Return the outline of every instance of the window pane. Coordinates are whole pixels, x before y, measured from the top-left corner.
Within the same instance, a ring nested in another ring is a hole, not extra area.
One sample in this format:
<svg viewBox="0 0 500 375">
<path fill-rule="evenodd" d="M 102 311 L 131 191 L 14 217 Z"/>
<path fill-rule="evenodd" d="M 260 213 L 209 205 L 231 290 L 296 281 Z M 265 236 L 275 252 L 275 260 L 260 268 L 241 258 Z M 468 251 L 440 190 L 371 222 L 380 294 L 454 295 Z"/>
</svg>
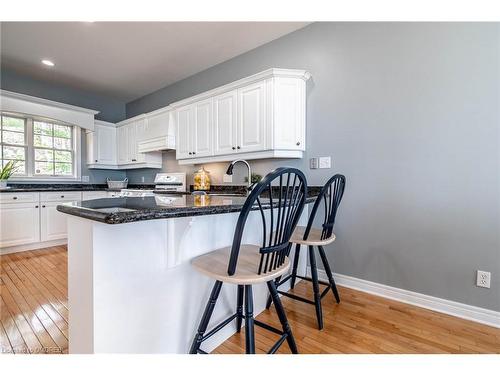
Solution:
<svg viewBox="0 0 500 375">
<path fill-rule="evenodd" d="M 60 149 L 71 150 L 71 141 L 70 139 L 60 138 L 54 138 L 54 148 Z"/>
<path fill-rule="evenodd" d="M 52 148 L 53 146 L 52 142 L 53 138 L 48 136 L 38 135 L 34 135 L 34 146 Z"/>
<path fill-rule="evenodd" d="M 55 174 L 58 175 L 71 175 L 72 173 L 72 164 L 68 163 L 55 163 Z"/>
<path fill-rule="evenodd" d="M 52 162 L 35 162 L 35 174 L 40 175 L 52 175 L 54 170 L 53 171 L 53 166 L 54 166 Z"/>
<path fill-rule="evenodd" d="M 53 161 L 54 159 L 54 151 L 52 150 L 39 149 L 35 149 L 35 161 Z"/>
<path fill-rule="evenodd" d="M 72 153 L 69 151 L 55 151 L 55 161 L 58 162 L 64 162 L 71 163 L 72 161 Z"/>
<path fill-rule="evenodd" d="M 54 137 L 69 138 L 71 138 L 71 127 L 62 125 L 54 125 Z"/>
<path fill-rule="evenodd" d="M 53 135 L 53 125 L 50 123 L 41 122 L 37 121 L 34 121 L 34 132 L 35 134 L 39 134 L 51 136 Z"/>
<path fill-rule="evenodd" d="M 25 161 L 23 161 L 17 160 L 15 166 L 15 170 L 14 174 L 18 175 L 22 175 L 26 174 L 26 170 Z M 4 159 L 3 162 L 3 166 L 4 166 L 11 160 Z"/>
<path fill-rule="evenodd" d="M 8 159 L 26 160 L 25 159 L 25 149 L 24 147 L 4 146 L 3 147 L 3 158 Z"/>
<path fill-rule="evenodd" d="M 24 132 L 24 127 L 25 123 L 24 119 L 2 116 L 2 121 L 3 129 L 6 130 L 11 130 L 15 131 Z"/>
<path fill-rule="evenodd" d="M 23 145 L 25 144 L 25 140 L 24 133 L 20 133 L 7 131 L 3 131 L 2 138 L 3 143 L 16 144 Z"/>
</svg>

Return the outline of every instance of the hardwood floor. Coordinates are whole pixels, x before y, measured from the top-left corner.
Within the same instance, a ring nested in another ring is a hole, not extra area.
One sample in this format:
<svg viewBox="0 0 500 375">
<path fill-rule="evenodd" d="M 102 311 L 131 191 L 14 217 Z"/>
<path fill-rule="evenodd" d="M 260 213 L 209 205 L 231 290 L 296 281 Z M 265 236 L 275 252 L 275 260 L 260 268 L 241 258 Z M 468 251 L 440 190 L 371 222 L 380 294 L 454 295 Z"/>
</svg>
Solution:
<svg viewBox="0 0 500 375">
<path fill-rule="evenodd" d="M 67 253 L 65 245 L 48 249 L 36 250 L 0 256 L 1 271 L 0 276 L 1 314 L 0 337 L 0 344 L 2 353 L 66 353 L 68 349 L 68 314 L 67 291 Z"/>
<path fill-rule="evenodd" d="M 317 331 L 316 320 L 313 306 L 283 297 L 283 301 L 300 353 L 500 353 L 500 329 L 494 328 L 349 289 L 340 287 L 342 302 L 336 306 L 332 295 L 326 296 L 323 300 L 324 330 Z M 68 353 L 67 262 L 67 253 L 64 245 L 47 249 L 0 256 L 1 271 L 0 276 L 1 313 L 0 336 L 0 345 L 2 353 Z M 217 348 L 213 353 L 244 353 L 244 334 L 243 329 L 241 334 L 236 334 Z M 256 351 L 262 353 L 272 346 L 277 336 L 256 326 Z M 278 319 L 272 306 L 270 311 L 264 311 L 256 319 L 278 327 Z M 312 298 L 310 283 L 302 282 L 295 287 L 295 293 Z M 280 348 L 279 353 L 289 353 L 286 343 Z"/>
</svg>

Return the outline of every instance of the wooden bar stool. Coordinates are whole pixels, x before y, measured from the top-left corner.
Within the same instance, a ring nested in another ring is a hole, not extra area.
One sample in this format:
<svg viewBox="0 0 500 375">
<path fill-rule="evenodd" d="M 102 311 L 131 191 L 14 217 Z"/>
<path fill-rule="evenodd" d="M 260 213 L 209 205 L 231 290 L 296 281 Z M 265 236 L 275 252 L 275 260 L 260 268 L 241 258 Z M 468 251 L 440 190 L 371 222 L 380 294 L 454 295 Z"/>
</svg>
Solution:
<svg viewBox="0 0 500 375">
<path fill-rule="evenodd" d="M 232 245 L 195 258 L 192 262 L 193 267 L 201 273 L 216 280 L 190 350 L 191 354 L 201 353 L 206 354 L 200 347 L 203 342 L 236 318 L 237 332 L 240 332 L 243 318 L 245 319 L 245 338 L 247 354 L 255 353 L 254 324 L 279 335 L 279 339 L 270 349 L 268 353 L 275 353 L 286 339 L 292 353 L 297 353 L 297 347 L 283 307 L 279 298 L 274 280 L 290 270 L 290 263 L 288 258 L 291 247 L 290 239 L 303 210 L 307 193 L 307 185 L 305 176 L 300 170 L 293 168 L 278 168 L 269 174 L 254 187 L 244 204 L 238 219 Z M 253 305 L 252 284 L 267 283 L 271 298 L 275 305 L 282 330 L 253 319 Z M 206 334 L 206 331 L 223 283 L 238 284 L 236 312 Z M 248 216 L 251 210 L 259 211 L 262 222 L 262 242 L 260 246 L 251 244 L 240 244 Z M 243 315 L 243 299 L 245 303 L 245 312 Z"/>
<path fill-rule="evenodd" d="M 311 281 L 313 285 L 314 301 L 282 291 L 278 291 L 278 293 L 293 299 L 310 304 L 315 305 L 318 327 L 321 331 L 323 327 L 321 300 L 328 292 L 331 288 L 337 303 L 340 303 L 340 297 L 323 247 L 335 241 L 335 235 L 333 231 L 337 210 L 343 196 L 346 180 L 344 175 L 336 174 L 323 186 L 315 202 L 306 227 L 297 226 L 290 240 L 295 245 L 295 255 L 291 274 L 284 278 L 279 277 L 275 282 L 278 287 L 287 281 L 291 279 L 291 289 L 294 289 L 296 278 Z M 297 275 L 298 262 L 301 245 L 308 246 L 309 258 L 311 273 L 311 278 L 303 276 Z M 318 247 L 319 252 L 325 271 L 329 281 L 325 282 L 318 280 L 316 260 L 314 252 L 314 246 Z M 317 213 L 320 206 L 324 211 L 323 223 L 320 229 L 312 227 Z M 328 286 L 320 295 L 319 284 Z M 269 308 L 274 299 L 269 296 L 266 308 Z"/>
</svg>

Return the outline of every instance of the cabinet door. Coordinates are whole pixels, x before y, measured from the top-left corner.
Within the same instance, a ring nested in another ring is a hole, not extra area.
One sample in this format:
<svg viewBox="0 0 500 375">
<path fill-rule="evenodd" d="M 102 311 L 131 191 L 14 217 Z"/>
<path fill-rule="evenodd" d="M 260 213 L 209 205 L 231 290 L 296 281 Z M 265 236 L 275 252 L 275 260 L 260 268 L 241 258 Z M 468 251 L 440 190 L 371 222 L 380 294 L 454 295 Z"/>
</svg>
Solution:
<svg viewBox="0 0 500 375">
<path fill-rule="evenodd" d="M 212 100 L 206 100 L 193 104 L 195 119 L 193 128 L 195 128 L 190 137 L 193 146 L 192 150 L 194 157 L 204 157 L 212 155 L 212 130 L 213 126 L 212 111 Z"/>
<path fill-rule="evenodd" d="M 118 143 L 117 141 L 118 151 L 118 164 L 125 164 L 128 162 L 129 158 L 129 154 L 128 133 L 128 128 L 126 125 L 118 128 L 117 129 L 117 135 Z"/>
<path fill-rule="evenodd" d="M 274 98 L 273 102 L 274 128 L 274 148 L 284 150 L 305 150 L 305 82 L 297 79 L 280 77 L 274 79 L 273 86 Z"/>
<path fill-rule="evenodd" d="M 97 153 L 96 132 L 94 131 L 87 131 L 85 135 L 86 139 L 87 160 L 87 164 L 93 164 L 97 163 Z"/>
<path fill-rule="evenodd" d="M 266 82 L 259 82 L 238 90 L 238 140 L 237 149 L 241 152 L 246 152 L 261 151 L 266 149 Z"/>
<path fill-rule="evenodd" d="M 177 131 L 176 146 L 176 159 L 184 159 L 192 157 L 191 142 L 190 136 L 192 132 L 191 129 L 193 121 L 193 112 L 191 106 L 186 106 L 178 109 L 176 113 Z"/>
<path fill-rule="evenodd" d="M 41 241 L 48 241 L 60 239 L 63 239 L 67 237 L 67 215 L 57 211 L 56 207 L 60 204 L 65 202 L 45 202 L 41 204 L 40 213 L 40 233 Z"/>
<path fill-rule="evenodd" d="M 40 217 L 39 206 L 37 202 L 31 203 L 24 203 L 4 204 L 0 206 L 0 248 L 5 247 L 27 244 L 39 242 L 40 238 Z"/>
<path fill-rule="evenodd" d="M 97 144 L 95 162 L 101 164 L 116 164 L 116 129 L 111 127 L 95 125 L 95 136 L 94 140 Z"/>
<path fill-rule="evenodd" d="M 235 90 L 221 95 L 214 98 L 213 105 L 213 115 L 214 123 L 213 127 L 214 131 L 214 154 L 219 155 L 230 154 L 236 152 L 237 140 L 237 120 L 236 116 L 237 100 L 237 91 Z"/>
<path fill-rule="evenodd" d="M 127 133 L 128 155 L 128 162 L 130 163 L 134 163 L 138 161 L 137 144 L 137 128 L 136 123 L 132 123 L 128 125 L 127 126 Z"/>
</svg>

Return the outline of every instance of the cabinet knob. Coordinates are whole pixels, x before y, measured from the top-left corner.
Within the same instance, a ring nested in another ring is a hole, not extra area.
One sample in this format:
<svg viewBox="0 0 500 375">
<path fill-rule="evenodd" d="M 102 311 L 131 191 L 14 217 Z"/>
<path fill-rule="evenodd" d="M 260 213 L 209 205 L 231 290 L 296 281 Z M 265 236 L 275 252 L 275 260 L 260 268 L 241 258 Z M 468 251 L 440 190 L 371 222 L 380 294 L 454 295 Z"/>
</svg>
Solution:
<svg viewBox="0 0 500 375">
<path fill-rule="evenodd" d="M 133 162 L 134 162 L 138 161 L 135 159 L 130 160 Z"/>
<path fill-rule="evenodd" d="M 38 204 L 37 206 L 36 204 L 35 208 L 39 208 Z"/>
<path fill-rule="evenodd" d="M 237 148 L 233 147 L 231 148 L 234 150 Z"/>
<path fill-rule="evenodd" d="M 17 200 L 18 198 L 19 197 L 15 196 L 11 198 L 14 200 Z"/>
<path fill-rule="evenodd" d="M 95 159 L 95 162 L 98 162 L 98 159 Z"/>
<path fill-rule="evenodd" d="M 237 149 L 240 149 L 242 147 L 238 146 L 237 145 Z"/>
<path fill-rule="evenodd" d="M 42 204 L 42 208 L 45 208 L 47 206 L 43 205 Z"/>
<path fill-rule="evenodd" d="M 300 142 L 297 142 L 296 145 L 299 146 L 300 144 Z"/>
<path fill-rule="evenodd" d="M 59 197 L 63 198 L 66 196 L 62 195 Z"/>
<path fill-rule="evenodd" d="M 193 152 L 193 155 L 197 153 Z"/>
<path fill-rule="evenodd" d="M 190 155 L 192 155 L 192 152 L 187 153 Z"/>
</svg>

